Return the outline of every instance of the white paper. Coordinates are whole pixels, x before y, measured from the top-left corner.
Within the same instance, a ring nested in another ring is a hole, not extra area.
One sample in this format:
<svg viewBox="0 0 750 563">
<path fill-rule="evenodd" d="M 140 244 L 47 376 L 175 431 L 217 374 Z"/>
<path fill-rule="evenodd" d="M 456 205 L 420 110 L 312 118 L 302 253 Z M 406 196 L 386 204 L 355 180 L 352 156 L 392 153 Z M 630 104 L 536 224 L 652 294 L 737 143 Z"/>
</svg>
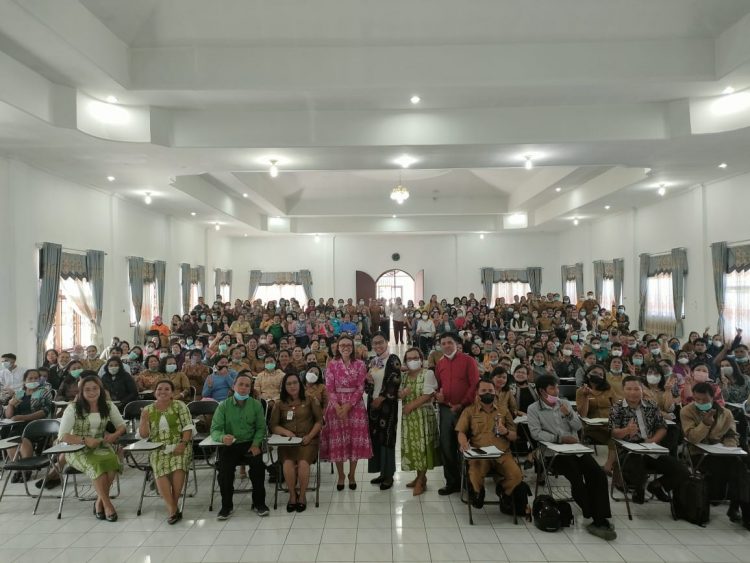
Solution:
<svg viewBox="0 0 750 563">
<path fill-rule="evenodd" d="M 609 420 L 608 418 L 593 418 L 581 417 L 582 421 L 589 425 L 603 425 L 608 424 Z"/>
<path fill-rule="evenodd" d="M 728 447 L 721 444 L 696 444 L 700 449 L 708 453 L 718 455 L 747 455 L 747 453 L 742 449 L 738 447 Z"/>
<path fill-rule="evenodd" d="M 491 445 L 479 448 L 485 453 L 476 452 L 477 448 L 472 447 L 463 454 L 467 457 L 476 458 L 489 458 L 502 456 L 503 452 L 494 446 Z"/>
<path fill-rule="evenodd" d="M 593 450 L 579 443 L 577 444 L 556 444 L 548 442 L 540 442 L 551 451 L 558 453 L 573 454 L 584 454 L 593 453 Z"/>
</svg>

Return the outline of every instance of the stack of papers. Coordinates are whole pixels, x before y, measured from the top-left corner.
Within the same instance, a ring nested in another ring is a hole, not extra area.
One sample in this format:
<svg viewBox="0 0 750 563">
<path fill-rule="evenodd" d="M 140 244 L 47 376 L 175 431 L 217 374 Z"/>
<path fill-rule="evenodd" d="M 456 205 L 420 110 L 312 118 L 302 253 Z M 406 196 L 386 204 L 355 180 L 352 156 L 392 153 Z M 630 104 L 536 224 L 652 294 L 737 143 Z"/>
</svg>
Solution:
<svg viewBox="0 0 750 563">
<path fill-rule="evenodd" d="M 494 458 L 499 457 L 504 453 L 494 446 L 484 446 L 486 447 L 476 448 L 473 447 L 463 453 L 465 457 L 474 459 L 489 458 Z"/>
<path fill-rule="evenodd" d="M 697 447 L 709 454 L 720 455 L 747 455 L 747 452 L 741 448 L 737 447 L 728 447 L 721 444 L 697 444 Z"/>
<path fill-rule="evenodd" d="M 581 417 L 581 420 L 585 423 L 589 425 L 604 425 L 609 423 L 609 419 L 607 418 L 593 418 Z"/>
<path fill-rule="evenodd" d="M 302 443 L 302 438 L 298 437 L 289 437 L 273 434 L 267 438 L 268 445 L 279 446 L 298 445 Z"/>
<path fill-rule="evenodd" d="M 577 444 L 557 444 L 543 441 L 542 444 L 548 449 L 553 452 L 561 454 L 584 454 L 593 453 L 592 449 L 579 443 Z"/>
<path fill-rule="evenodd" d="M 654 454 L 668 454 L 670 450 L 656 443 L 650 443 L 640 442 L 642 443 L 629 442 L 622 440 L 615 440 L 626 449 L 633 452 L 640 452 Z"/>
</svg>

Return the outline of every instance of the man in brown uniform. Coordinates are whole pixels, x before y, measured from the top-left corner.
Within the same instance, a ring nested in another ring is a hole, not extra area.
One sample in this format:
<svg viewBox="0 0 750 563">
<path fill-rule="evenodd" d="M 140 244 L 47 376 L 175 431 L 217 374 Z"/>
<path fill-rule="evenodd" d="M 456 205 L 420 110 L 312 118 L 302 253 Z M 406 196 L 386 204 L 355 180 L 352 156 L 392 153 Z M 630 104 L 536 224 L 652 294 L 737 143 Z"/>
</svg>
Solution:
<svg viewBox="0 0 750 563">
<path fill-rule="evenodd" d="M 491 467 L 503 478 L 495 489 L 499 497 L 501 492 L 509 496 L 515 496 L 514 491 L 523 481 L 523 473 L 510 452 L 510 442 L 515 441 L 517 436 L 513 417 L 506 407 L 497 405 L 494 385 L 491 380 L 480 380 L 477 390 L 477 398 L 473 404 L 464 409 L 456 425 L 459 446 L 462 452 L 475 448 L 494 446 L 504 452 L 499 458 L 469 460 L 468 475 L 470 486 L 470 494 L 474 506 L 481 509 L 484 499 L 484 480 Z M 526 502 L 526 492 L 522 493 L 524 505 Z"/>
</svg>

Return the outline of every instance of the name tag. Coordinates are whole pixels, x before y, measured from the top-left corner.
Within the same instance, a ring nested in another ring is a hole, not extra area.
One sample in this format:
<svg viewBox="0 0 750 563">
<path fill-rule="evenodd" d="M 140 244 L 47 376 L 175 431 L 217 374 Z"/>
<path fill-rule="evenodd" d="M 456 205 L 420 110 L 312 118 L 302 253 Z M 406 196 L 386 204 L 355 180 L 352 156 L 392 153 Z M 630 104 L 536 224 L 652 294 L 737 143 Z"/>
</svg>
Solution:
<svg viewBox="0 0 750 563">
<path fill-rule="evenodd" d="M 294 411 L 290 410 L 288 412 L 287 410 L 287 414 L 286 418 L 288 422 L 289 421 L 293 420 L 294 415 Z"/>
</svg>

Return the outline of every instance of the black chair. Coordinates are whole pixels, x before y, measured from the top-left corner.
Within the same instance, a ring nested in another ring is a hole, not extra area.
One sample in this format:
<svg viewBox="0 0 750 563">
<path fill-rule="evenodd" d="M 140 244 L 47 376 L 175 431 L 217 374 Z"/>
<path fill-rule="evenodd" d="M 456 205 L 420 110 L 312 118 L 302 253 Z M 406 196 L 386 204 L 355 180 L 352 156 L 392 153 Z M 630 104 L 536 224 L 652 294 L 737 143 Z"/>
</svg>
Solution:
<svg viewBox="0 0 750 563">
<path fill-rule="evenodd" d="M 575 401 L 576 397 L 577 385 L 560 384 L 558 387 L 559 391 L 559 396 L 568 400 L 569 401 Z"/>
<path fill-rule="evenodd" d="M 210 458 L 205 456 L 206 451 L 198 445 L 210 435 L 210 427 L 208 432 L 201 432 L 195 431 L 192 438 L 193 446 L 193 456 L 191 465 L 191 469 L 193 474 L 194 488 L 193 492 L 190 496 L 195 496 L 198 492 L 198 484 L 196 459 L 202 459 L 205 463 L 200 465 L 200 469 L 213 469 L 213 463 Z M 187 406 L 194 423 L 197 424 L 199 417 L 212 417 L 218 407 L 219 403 L 214 401 L 193 401 L 187 404 Z"/>
<path fill-rule="evenodd" d="M 12 460 L 6 462 L 4 467 L 5 477 L 0 496 L 1 502 L 8 484 L 14 471 L 19 471 L 22 476 L 26 495 L 37 499 L 33 512 L 35 515 L 44 489 L 44 482 L 38 495 L 32 494 L 28 488 L 27 472 L 38 471 L 46 469 L 48 474 L 52 464 L 49 457 L 40 453 L 27 458 L 19 458 L 20 452 L 20 446 L 16 451 Z M 60 426 L 60 421 L 56 419 L 42 419 L 29 422 L 23 431 L 21 441 L 25 438 L 31 442 L 34 452 L 40 452 L 52 445 L 57 438 Z M 44 479 L 46 483 L 47 474 Z"/>
<path fill-rule="evenodd" d="M 154 403 L 154 400 L 135 400 L 137 401 L 132 401 L 125 406 L 122 415 L 128 429 L 128 431 L 120 437 L 119 442 L 122 445 L 127 445 L 138 441 L 136 434 L 138 430 L 137 426 L 139 423 L 142 409 Z"/>
</svg>

